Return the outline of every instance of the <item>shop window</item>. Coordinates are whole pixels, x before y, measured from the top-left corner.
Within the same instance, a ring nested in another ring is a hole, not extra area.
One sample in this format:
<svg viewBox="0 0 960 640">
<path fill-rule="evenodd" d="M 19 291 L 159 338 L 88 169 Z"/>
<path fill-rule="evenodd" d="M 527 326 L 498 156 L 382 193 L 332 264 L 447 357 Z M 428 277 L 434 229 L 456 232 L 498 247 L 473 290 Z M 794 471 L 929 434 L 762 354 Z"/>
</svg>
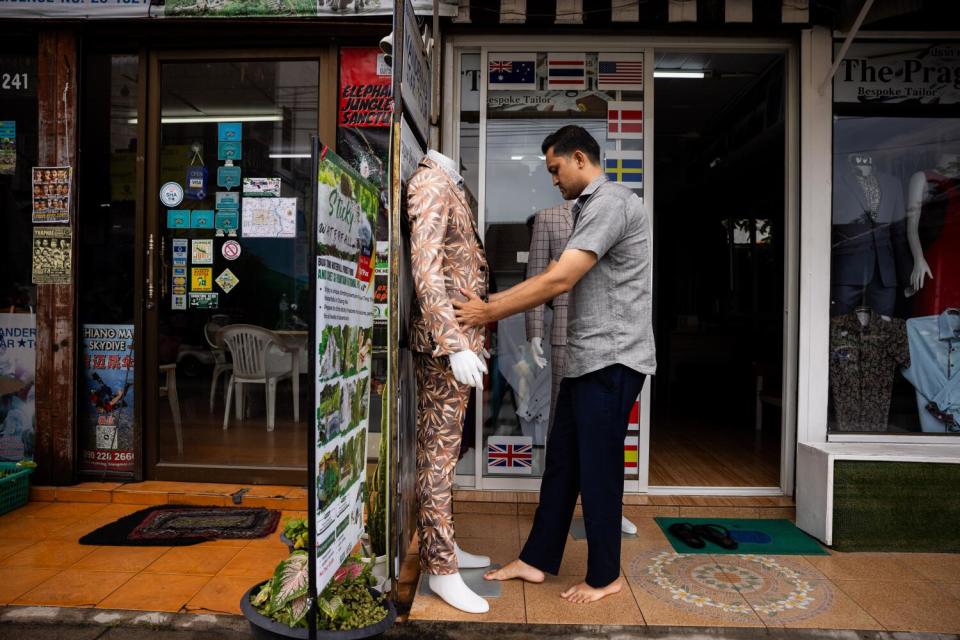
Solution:
<svg viewBox="0 0 960 640">
<path fill-rule="evenodd" d="M 375 305 L 369 429 L 371 433 L 380 433 L 382 396 L 387 380 L 388 335 L 387 328 L 389 261 L 389 217 L 387 207 L 389 183 L 389 153 L 392 112 L 392 79 L 390 66 L 386 64 L 385 57 L 378 47 L 344 47 L 339 52 L 339 101 L 337 135 L 337 153 L 354 167 L 362 176 L 375 184 L 381 192 L 381 203 L 376 232 L 377 242 L 377 264 L 375 276 Z"/>
<path fill-rule="evenodd" d="M 548 262 L 542 242 L 533 246 L 534 226 L 539 215 L 545 229 L 570 218 L 564 201 L 547 170 L 541 144 L 547 136 L 568 123 L 584 127 L 598 141 L 607 177 L 631 187 L 643 197 L 643 53 L 581 53 L 559 54 L 542 51 L 523 53 L 488 53 L 487 70 L 482 70 L 479 56 L 461 58 L 466 71 L 471 63 L 479 66 L 478 82 L 487 84 L 485 147 L 485 188 L 482 220 L 486 253 L 490 268 L 490 291 L 504 290 L 542 270 Z M 542 473 L 555 379 L 551 368 L 561 363 L 565 328 L 555 336 L 552 329 L 564 302 L 556 300 L 538 310 L 502 319 L 490 333 L 490 378 L 483 391 L 483 471 L 485 476 L 538 476 Z M 464 137 L 474 126 L 469 113 L 461 112 L 461 157 L 468 186 L 471 156 L 465 154 Z M 625 476 L 635 478 L 635 433 L 631 432 L 625 447 Z M 529 339 L 540 336 L 548 365 L 538 368 Z M 466 87 L 461 86 L 461 102 L 469 105 Z M 465 84 L 471 76 L 462 74 L 461 82 Z"/>
<path fill-rule="evenodd" d="M 830 304 L 830 431 L 837 433 L 872 432 L 890 434 L 960 434 L 960 116 L 960 44 L 918 45 L 914 43 L 871 43 L 853 46 L 835 76 L 835 99 Z"/>
<path fill-rule="evenodd" d="M 38 164 L 38 150 L 36 74 L 37 60 L 34 43 L 16 53 L 0 52 L 0 215 L 3 221 L 3 230 L 0 234 L 0 461 L 15 461 L 33 456 L 35 415 L 35 329 L 36 288 L 33 284 L 31 251 L 32 241 L 32 167 Z M 14 47 L 13 37 L 4 46 Z"/>
</svg>

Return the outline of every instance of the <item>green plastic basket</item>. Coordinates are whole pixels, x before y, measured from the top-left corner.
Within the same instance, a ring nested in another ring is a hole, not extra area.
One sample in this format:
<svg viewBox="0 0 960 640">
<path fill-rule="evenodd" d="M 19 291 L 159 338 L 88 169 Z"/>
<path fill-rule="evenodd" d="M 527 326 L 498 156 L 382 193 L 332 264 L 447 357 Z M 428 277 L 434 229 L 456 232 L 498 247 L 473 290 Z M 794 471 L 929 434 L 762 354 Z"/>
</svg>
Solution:
<svg viewBox="0 0 960 640">
<path fill-rule="evenodd" d="M 29 468 L 18 470 L 17 463 L 11 462 L 0 462 L 0 471 L 16 471 L 10 475 L 0 478 L 0 514 L 7 513 L 26 504 L 29 499 L 29 476 L 33 470 Z"/>
</svg>

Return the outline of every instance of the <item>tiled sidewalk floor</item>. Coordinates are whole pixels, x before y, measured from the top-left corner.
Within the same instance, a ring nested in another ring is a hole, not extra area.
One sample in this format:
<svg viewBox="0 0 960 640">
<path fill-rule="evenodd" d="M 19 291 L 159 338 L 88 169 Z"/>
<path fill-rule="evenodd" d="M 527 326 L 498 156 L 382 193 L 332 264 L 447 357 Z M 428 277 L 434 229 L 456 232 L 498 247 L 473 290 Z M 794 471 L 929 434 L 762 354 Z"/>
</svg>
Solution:
<svg viewBox="0 0 960 640">
<path fill-rule="evenodd" d="M 219 540 L 186 547 L 100 547 L 77 544 L 79 537 L 120 517 L 144 508 L 143 504 L 56 502 L 32 502 L 0 518 L 0 604 L 62 606 L 173 612 L 188 611 L 238 614 L 241 595 L 252 585 L 271 576 L 276 564 L 289 553 L 276 534 L 253 540 Z M 303 511 L 282 511 L 281 523 L 289 517 L 305 517 Z"/>
<path fill-rule="evenodd" d="M 433 596 L 416 595 L 409 616 L 410 620 L 460 620 L 526 623 L 846 629 L 960 633 L 960 554 L 834 553 L 828 556 L 752 556 L 676 554 L 651 516 L 633 517 L 640 531 L 637 539 L 623 541 L 621 569 L 625 584 L 620 594 L 590 605 L 572 605 L 558 597 L 561 592 L 584 578 L 587 558 L 586 542 L 569 539 L 559 577 L 548 576 L 543 584 L 504 583 L 502 597 L 490 600 L 491 611 L 481 617 L 460 613 Z M 490 555 L 494 563 L 504 563 L 516 557 L 532 523 L 532 516 L 460 514 L 455 516 L 459 545 L 467 551 Z M 416 558 L 411 553 L 404 564 L 406 576 L 401 575 L 401 594 L 416 587 L 409 579 L 416 567 Z"/>
<path fill-rule="evenodd" d="M 622 593 L 593 605 L 573 606 L 558 598 L 560 592 L 583 578 L 586 560 L 586 542 L 569 539 L 561 574 L 540 585 L 506 583 L 501 598 L 491 600 L 491 611 L 482 617 L 459 613 L 432 596 L 416 596 L 410 612 L 410 620 L 458 620 L 526 623 L 738 627 L 838 628 L 960 633 L 960 554 L 834 553 L 829 556 L 746 556 L 676 555 L 653 520 L 655 507 L 632 506 L 624 509 L 639 527 L 638 539 L 623 542 L 622 568 L 625 579 Z M 37 488 L 32 503 L 0 518 L 0 605 L 40 605 L 157 611 L 239 613 L 239 598 L 252 585 L 268 577 L 287 551 L 275 534 L 253 541 L 222 540 L 189 547 L 98 547 L 78 545 L 79 536 L 148 504 L 171 502 L 230 505 L 229 494 L 240 487 L 147 482 L 120 486 L 87 484 L 74 488 Z M 455 506 L 458 541 L 465 550 L 492 555 L 494 562 L 504 563 L 516 556 L 533 520 L 527 505 L 457 502 Z M 305 490 L 296 488 L 260 486 L 244 495 L 243 506 L 266 506 L 283 510 L 283 518 L 304 516 Z M 413 597 L 418 573 L 416 556 L 408 553 L 400 576 L 399 597 L 406 601 Z M 753 513 L 730 513 L 731 506 L 678 506 L 679 515 L 757 516 Z"/>
</svg>

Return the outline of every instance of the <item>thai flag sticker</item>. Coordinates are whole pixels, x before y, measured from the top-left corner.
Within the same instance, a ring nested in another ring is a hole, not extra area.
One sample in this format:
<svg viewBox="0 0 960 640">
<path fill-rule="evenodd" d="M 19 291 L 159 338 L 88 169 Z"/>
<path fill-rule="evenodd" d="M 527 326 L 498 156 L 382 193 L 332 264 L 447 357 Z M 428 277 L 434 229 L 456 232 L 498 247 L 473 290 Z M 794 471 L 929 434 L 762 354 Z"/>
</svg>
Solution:
<svg viewBox="0 0 960 640">
<path fill-rule="evenodd" d="M 584 53 L 548 53 L 548 90 L 562 89 L 567 90 L 586 90 L 586 57 Z"/>
</svg>

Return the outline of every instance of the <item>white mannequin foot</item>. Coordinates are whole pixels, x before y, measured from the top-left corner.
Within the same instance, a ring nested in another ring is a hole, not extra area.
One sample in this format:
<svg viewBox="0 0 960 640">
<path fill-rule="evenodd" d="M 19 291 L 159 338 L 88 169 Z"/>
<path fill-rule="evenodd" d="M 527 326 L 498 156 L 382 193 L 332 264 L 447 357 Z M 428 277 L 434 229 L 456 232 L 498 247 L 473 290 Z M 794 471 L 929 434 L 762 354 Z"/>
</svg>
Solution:
<svg viewBox="0 0 960 640">
<path fill-rule="evenodd" d="M 464 569 L 484 568 L 490 566 L 491 562 L 488 556 L 472 554 L 464 551 L 455 542 L 455 550 L 459 568 Z"/>
<path fill-rule="evenodd" d="M 638 530 L 635 524 L 628 519 L 624 516 L 622 516 L 621 525 L 621 531 L 630 535 L 636 534 Z"/>
<path fill-rule="evenodd" d="M 459 572 L 447 575 L 429 575 L 428 583 L 433 593 L 455 608 L 468 613 L 482 614 L 489 611 L 489 605 L 487 601 L 473 592 L 463 581 Z"/>
</svg>

